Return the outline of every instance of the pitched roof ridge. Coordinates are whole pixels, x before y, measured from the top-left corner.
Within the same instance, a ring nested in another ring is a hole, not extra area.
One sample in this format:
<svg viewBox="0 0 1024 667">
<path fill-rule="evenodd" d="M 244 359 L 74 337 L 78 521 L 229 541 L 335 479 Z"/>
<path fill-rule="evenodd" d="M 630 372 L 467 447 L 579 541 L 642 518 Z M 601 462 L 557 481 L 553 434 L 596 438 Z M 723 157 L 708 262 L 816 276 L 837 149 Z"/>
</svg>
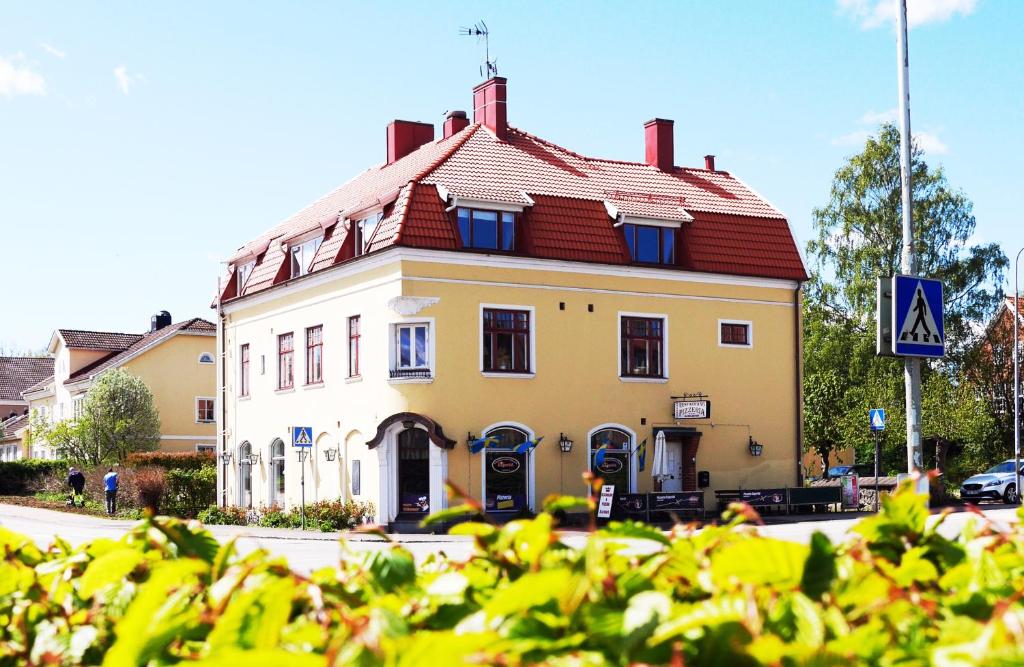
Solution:
<svg viewBox="0 0 1024 667">
<path fill-rule="evenodd" d="M 127 332 L 109 331 L 102 331 L 82 329 L 66 328 L 58 328 L 58 331 L 63 332 L 89 333 L 113 335 L 134 336 L 142 336 L 146 334 L 131 333 Z"/>
<path fill-rule="evenodd" d="M 431 173 L 443 164 L 472 137 L 481 126 L 481 123 L 474 123 L 461 130 L 466 135 L 458 139 L 443 153 L 414 176 L 410 180 L 410 182 L 417 182 L 427 177 Z M 458 134 L 452 136 L 457 138 Z"/>
</svg>

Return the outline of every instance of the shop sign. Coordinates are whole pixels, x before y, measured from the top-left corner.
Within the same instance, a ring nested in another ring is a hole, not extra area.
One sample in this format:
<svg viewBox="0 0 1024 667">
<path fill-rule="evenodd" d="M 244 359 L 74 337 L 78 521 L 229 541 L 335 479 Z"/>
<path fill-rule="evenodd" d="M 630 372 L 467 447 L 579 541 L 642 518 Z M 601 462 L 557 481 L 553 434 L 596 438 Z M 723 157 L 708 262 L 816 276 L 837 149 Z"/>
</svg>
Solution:
<svg viewBox="0 0 1024 667">
<path fill-rule="evenodd" d="M 597 515 L 598 518 L 609 518 L 611 514 L 613 503 L 615 485 L 602 485 L 600 492 L 600 496 L 598 504 Z"/>
<path fill-rule="evenodd" d="M 507 456 L 499 457 L 492 460 L 491 467 L 494 472 L 502 474 L 508 474 L 516 472 L 519 470 L 521 465 L 519 460 L 515 457 Z"/>
<path fill-rule="evenodd" d="M 857 474 L 843 476 L 840 478 L 842 509 L 859 509 L 859 480 Z"/>
<path fill-rule="evenodd" d="M 704 493 L 701 491 L 694 492 L 656 493 L 650 494 L 650 507 L 651 511 L 663 511 L 688 510 L 703 507 Z"/>
<path fill-rule="evenodd" d="M 674 402 L 674 419 L 709 419 L 711 414 L 710 400 L 678 400 Z"/>
<path fill-rule="evenodd" d="M 606 457 L 602 463 L 595 468 L 600 472 L 606 474 L 614 474 L 622 470 L 623 466 L 623 462 L 621 459 L 612 457 Z"/>
<path fill-rule="evenodd" d="M 425 513 L 429 512 L 429 504 L 428 497 L 423 495 L 406 493 L 402 495 L 401 504 L 401 511 L 404 513 Z"/>
</svg>

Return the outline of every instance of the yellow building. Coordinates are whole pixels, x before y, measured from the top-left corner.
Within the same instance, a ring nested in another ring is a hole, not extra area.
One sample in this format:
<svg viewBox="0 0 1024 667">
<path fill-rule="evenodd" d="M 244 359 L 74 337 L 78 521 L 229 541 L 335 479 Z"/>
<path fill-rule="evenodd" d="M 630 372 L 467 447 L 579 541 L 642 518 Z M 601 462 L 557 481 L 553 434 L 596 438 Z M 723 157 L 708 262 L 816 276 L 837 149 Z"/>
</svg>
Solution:
<svg viewBox="0 0 1024 667">
<path fill-rule="evenodd" d="M 807 275 L 786 219 L 770 204 L 706 156 L 703 169 L 674 166 L 672 122 L 658 119 L 645 124 L 645 162 L 621 162 L 584 157 L 507 125 L 504 79 L 494 78 L 474 89 L 475 123 L 460 111 L 450 114 L 437 141 L 430 125 L 396 120 L 388 126 L 387 159 L 238 250 L 218 302 L 224 418 L 220 431 L 221 503 L 254 506 L 344 497 L 375 502 L 378 521 L 402 529 L 447 503 L 443 482 L 451 480 L 498 515 L 538 509 L 548 493 L 585 493 L 581 473 L 596 466 L 618 494 L 650 492 L 703 492 L 710 507 L 714 490 L 785 487 L 800 484 L 800 285 Z M 292 427 L 309 427 L 310 448 L 293 447 Z"/>
<path fill-rule="evenodd" d="M 57 329 L 47 348 L 54 361 L 53 375 L 22 392 L 31 411 L 52 423 L 73 418 L 79 414 L 83 400 L 95 379 L 108 370 L 120 368 L 142 379 L 152 393 L 161 422 L 160 450 L 165 451 L 214 451 L 216 439 L 216 382 L 215 325 L 199 317 L 173 324 L 169 313 L 164 311 L 153 316 L 149 332 L 143 334 Z M 33 458 L 52 458 L 57 454 L 45 441 L 33 440 L 25 456 Z"/>
</svg>

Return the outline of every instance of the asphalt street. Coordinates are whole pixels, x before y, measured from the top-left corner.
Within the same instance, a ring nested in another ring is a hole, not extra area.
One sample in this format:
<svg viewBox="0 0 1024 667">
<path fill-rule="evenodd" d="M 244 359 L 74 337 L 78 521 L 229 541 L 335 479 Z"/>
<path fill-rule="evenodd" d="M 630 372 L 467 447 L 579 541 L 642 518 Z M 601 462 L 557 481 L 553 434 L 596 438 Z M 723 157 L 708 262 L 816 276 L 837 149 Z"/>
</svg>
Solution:
<svg viewBox="0 0 1024 667">
<path fill-rule="evenodd" d="M 244 553 L 260 548 L 277 555 L 285 556 L 292 567 L 305 573 L 338 562 L 341 552 L 338 533 L 315 533 L 296 530 L 225 526 L 208 526 L 209 530 L 222 542 L 238 535 L 238 549 Z M 48 546 L 56 535 L 75 545 L 102 537 L 118 539 L 132 526 L 133 522 L 4 504 L 0 504 L 0 525 L 28 536 L 42 547 Z M 758 528 L 765 535 L 806 544 L 815 530 L 822 532 L 835 542 L 845 539 L 854 525 L 866 514 L 856 515 L 824 515 L 786 518 Z M 393 535 L 393 539 L 408 549 L 418 558 L 441 552 L 458 559 L 466 558 L 472 551 L 471 538 L 442 535 Z M 344 535 L 348 549 L 356 551 L 387 549 L 387 542 L 375 536 L 348 533 Z M 974 514 L 962 511 L 951 514 L 939 529 L 942 534 L 951 537 L 959 533 Z M 984 509 L 985 518 L 1003 526 L 1018 520 L 1015 509 L 1005 506 L 992 506 Z M 577 531 L 565 531 L 564 540 L 573 547 L 583 545 L 585 533 Z"/>
</svg>

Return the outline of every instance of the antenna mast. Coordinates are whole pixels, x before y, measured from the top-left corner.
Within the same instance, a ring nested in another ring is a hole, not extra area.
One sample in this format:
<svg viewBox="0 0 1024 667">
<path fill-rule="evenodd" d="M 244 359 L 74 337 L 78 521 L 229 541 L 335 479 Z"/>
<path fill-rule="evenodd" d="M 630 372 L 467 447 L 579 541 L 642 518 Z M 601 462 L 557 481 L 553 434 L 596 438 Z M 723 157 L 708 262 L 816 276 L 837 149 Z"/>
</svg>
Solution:
<svg viewBox="0 0 1024 667">
<path fill-rule="evenodd" d="M 492 61 L 489 55 L 489 30 L 484 21 L 480 20 L 479 22 L 470 27 L 464 27 L 460 28 L 459 34 L 466 36 L 474 36 L 478 38 L 478 43 L 482 40 L 485 44 L 485 61 L 484 65 L 480 67 L 480 76 L 486 79 L 490 79 L 498 74 L 497 64 L 496 60 Z"/>
</svg>

